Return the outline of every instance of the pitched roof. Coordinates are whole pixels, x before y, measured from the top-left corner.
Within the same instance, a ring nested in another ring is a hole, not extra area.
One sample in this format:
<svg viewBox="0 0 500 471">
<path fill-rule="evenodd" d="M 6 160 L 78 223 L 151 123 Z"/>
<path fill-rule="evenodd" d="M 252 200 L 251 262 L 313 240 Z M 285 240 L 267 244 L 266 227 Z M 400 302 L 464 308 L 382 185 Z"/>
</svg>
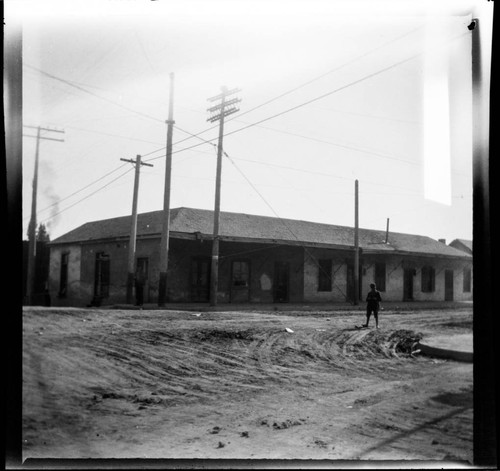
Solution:
<svg viewBox="0 0 500 471">
<path fill-rule="evenodd" d="M 228 212 L 220 212 L 220 239 L 229 238 L 288 244 L 313 245 L 322 245 L 347 249 L 354 247 L 354 228 L 350 227 L 287 219 Z M 430 255 L 437 255 L 463 258 L 468 256 L 463 252 L 426 236 L 389 232 L 389 242 L 385 243 L 386 231 L 359 229 L 359 246 L 366 252 L 403 252 Z M 88 242 L 106 239 L 124 238 L 129 237 L 130 231 L 131 215 L 104 220 L 89 222 L 52 241 L 51 245 Z M 199 233 L 210 238 L 213 233 L 213 211 L 181 207 L 170 210 L 170 235 L 175 238 L 175 233 L 193 234 Z M 163 210 L 138 214 L 137 227 L 137 238 L 161 235 Z"/>
<path fill-rule="evenodd" d="M 463 239 L 457 238 L 452 241 L 449 245 L 460 250 L 464 249 L 469 252 L 472 253 L 473 249 L 473 244 L 472 240 Z"/>
</svg>

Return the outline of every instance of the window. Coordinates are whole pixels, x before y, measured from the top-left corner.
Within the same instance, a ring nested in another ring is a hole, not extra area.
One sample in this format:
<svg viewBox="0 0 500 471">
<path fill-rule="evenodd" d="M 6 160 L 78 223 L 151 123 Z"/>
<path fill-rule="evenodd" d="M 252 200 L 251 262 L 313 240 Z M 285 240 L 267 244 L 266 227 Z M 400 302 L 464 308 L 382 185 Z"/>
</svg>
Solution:
<svg viewBox="0 0 500 471">
<path fill-rule="evenodd" d="M 421 292 L 435 292 L 435 268 L 428 266 L 422 267 L 421 278 Z"/>
<path fill-rule="evenodd" d="M 319 260 L 318 273 L 318 291 L 332 291 L 332 260 L 328 259 L 323 260 Z"/>
<path fill-rule="evenodd" d="M 232 266 L 232 286 L 238 288 L 247 288 L 249 285 L 249 262 L 245 261 L 233 261 Z"/>
<path fill-rule="evenodd" d="M 61 298 L 65 298 L 67 295 L 68 275 L 69 253 L 61 253 L 60 276 L 60 280 L 59 291 L 58 296 Z"/>
<path fill-rule="evenodd" d="M 463 277 L 463 292 L 471 292 L 471 269 L 469 268 L 464 268 Z"/>
<path fill-rule="evenodd" d="M 375 263 L 375 283 L 377 287 L 377 290 L 384 292 L 386 289 L 386 264 L 384 263 Z"/>
</svg>

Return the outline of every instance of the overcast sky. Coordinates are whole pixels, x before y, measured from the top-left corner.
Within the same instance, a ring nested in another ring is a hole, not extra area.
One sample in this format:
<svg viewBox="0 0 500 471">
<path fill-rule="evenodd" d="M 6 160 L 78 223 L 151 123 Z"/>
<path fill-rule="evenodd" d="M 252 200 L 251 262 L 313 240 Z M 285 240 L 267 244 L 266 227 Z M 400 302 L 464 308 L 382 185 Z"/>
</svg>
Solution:
<svg viewBox="0 0 500 471">
<path fill-rule="evenodd" d="M 219 94 L 221 86 L 239 89 L 240 111 L 226 120 L 222 172 L 221 210 L 352 226 L 354 222 L 354 181 L 359 179 L 360 227 L 385 230 L 388 217 L 391 231 L 427 235 L 436 239 L 472 238 L 472 104 L 470 8 L 475 2 L 454 3 L 434 1 L 428 9 L 414 7 L 416 2 L 260 1 L 185 1 L 149 0 L 68 2 L 8 0 L 6 14 L 23 18 L 23 124 L 64 129 L 64 134 L 45 132 L 46 137 L 64 138 L 64 142 L 41 140 L 37 222 L 47 224 L 52 239 L 89 221 L 131 214 L 134 173 L 133 166 L 120 160 L 139 156 L 155 166 L 141 168 L 138 210 L 142 212 L 163 209 L 166 134 L 169 98 L 170 74 L 174 73 L 174 120 L 171 207 L 214 208 L 217 124 L 208 122 L 209 98 Z M 30 214 L 36 139 L 23 138 L 23 236 L 27 231 Z M 25 134 L 34 135 L 36 131 L 25 127 Z"/>
</svg>

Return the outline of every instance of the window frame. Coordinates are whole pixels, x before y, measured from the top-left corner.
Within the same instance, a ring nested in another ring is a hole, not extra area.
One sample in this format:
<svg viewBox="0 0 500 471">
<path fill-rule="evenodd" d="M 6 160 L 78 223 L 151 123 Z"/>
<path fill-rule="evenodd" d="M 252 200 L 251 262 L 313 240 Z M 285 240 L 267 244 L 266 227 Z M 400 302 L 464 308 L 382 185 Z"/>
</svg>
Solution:
<svg viewBox="0 0 500 471">
<path fill-rule="evenodd" d="M 472 269 L 469 267 L 465 267 L 463 271 L 463 292 L 466 293 L 471 293 L 472 291 Z"/>
<path fill-rule="evenodd" d="M 426 293 L 430 293 L 435 292 L 436 271 L 435 268 L 429 265 L 427 265 L 421 268 L 421 291 Z"/>
<path fill-rule="evenodd" d="M 231 290 L 236 289 L 236 290 L 241 289 L 249 289 L 251 280 L 250 279 L 251 273 L 251 269 L 250 260 L 246 259 L 236 259 L 231 261 L 231 271 L 230 284 Z M 236 279 L 235 276 L 236 271 L 235 270 L 235 264 L 246 264 L 246 285 L 240 284 L 235 284 Z"/>
</svg>

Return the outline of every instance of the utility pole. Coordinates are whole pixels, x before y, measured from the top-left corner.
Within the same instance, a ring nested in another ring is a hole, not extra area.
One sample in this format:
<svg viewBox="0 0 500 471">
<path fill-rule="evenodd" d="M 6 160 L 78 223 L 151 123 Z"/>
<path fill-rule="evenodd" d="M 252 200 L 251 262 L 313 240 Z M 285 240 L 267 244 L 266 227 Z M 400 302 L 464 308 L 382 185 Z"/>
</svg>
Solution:
<svg viewBox="0 0 500 471">
<path fill-rule="evenodd" d="M 359 282 L 360 284 L 359 275 L 359 201 L 358 180 L 355 180 L 355 220 L 354 243 L 355 247 L 354 260 L 354 305 L 359 305 Z"/>
<path fill-rule="evenodd" d="M 126 288 L 126 302 L 130 305 L 133 301 L 133 291 L 134 279 L 135 259 L 137 232 L 137 208 L 139 184 L 140 170 L 141 165 L 153 167 L 153 165 L 141 161 L 141 156 L 137 155 L 135 161 L 130 159 L 119 159 L 122 161 L 132 163 L 135 167 L 135 176 L 133 194 L 131 227 L 129 243 L 128 262 L 128 268 Z"/>
<path fill-rule="evenodd" d="M 166 159 L 165 178 L 164 197 L 163 222 L 160 246 L 160 267 L 159 280 L 158 303 L 159 307 L 164 306 L 167 299 L 167 277 L 169 249 L 170 215 L 170 203 L 171 181 L 172 150 L 173 128 L 175 122 L 173 118 L 174 79 L 174 73 L 170 74 L 169 110 L 167 123 L 167 136 Z"/>
<path fill-rule="evenodd" d="M 217 152 L 216 186 L 215 193 L 214 225 L 213 230 L 212 258 L 211 267 L 210 306 L 216 306 L 217 302 L 218 280 L 219 246 L 219 233 L 220 211 L 221 179 L 223 143 L 224 123 L 224 118 L 240 110 L 234 106 L 242 100 L 236 97 L 226 101 L 226 97 L 240 91 L 239 89 L 228 90 L 227 87 L 221 87 L 222 94 L 208 99 L 211 103 L 220 99 L 220 104 L 207 109 L 208 112 L 217 113 L 206 120 L 212 122 L 219 121 L 219 132 Z"/>
<path fill-rule="evenodd" d="M 34 126 L 24 125 L 24 127 L 31 129 L 37 129 L 36 136 L 24 134 L 22 135 L 26 137 L 31 137 L 36 139 L 36 146 L 34 172 L 32 187 L 32 195 L 31 216 L 28 228 L 29 247 L 27 273 L 26 302 L 29 306 L 34 300 L 36 252 L 36 235 L 37 217 L 36 213 L 37 209 L 37 199 L 38 177 L 39 158 L 40 140 L 49 140 L 61 142 L 64 142 L 64 139 L 58 139 L 40 135 L 42 131 L 64 133 L 64 130 L 55 129 L 38 126 Z"/>
</svg>

